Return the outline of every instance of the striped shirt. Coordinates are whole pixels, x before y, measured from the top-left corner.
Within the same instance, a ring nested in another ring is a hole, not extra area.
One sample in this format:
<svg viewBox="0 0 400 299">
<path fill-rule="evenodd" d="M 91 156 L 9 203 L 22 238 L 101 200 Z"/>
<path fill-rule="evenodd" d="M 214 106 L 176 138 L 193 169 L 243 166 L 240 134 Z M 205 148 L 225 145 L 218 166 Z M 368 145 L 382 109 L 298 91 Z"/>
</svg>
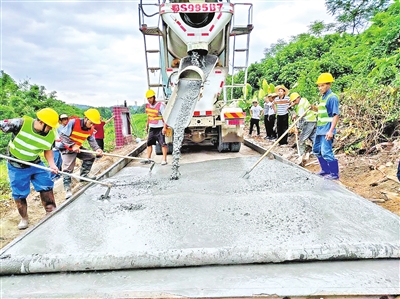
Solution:
<svg viewBox="0 0 400 299">
<path fill-rule="evenodd" d="M 277 115 L 284 115 L 288 114 L 288 109 L 290 102 L 290 101 L 289 97 L 285 96 L 283 99 L 279 98 L 275 99 L 274 103 L 276 104 L 277 111 Z"/>
</svg>

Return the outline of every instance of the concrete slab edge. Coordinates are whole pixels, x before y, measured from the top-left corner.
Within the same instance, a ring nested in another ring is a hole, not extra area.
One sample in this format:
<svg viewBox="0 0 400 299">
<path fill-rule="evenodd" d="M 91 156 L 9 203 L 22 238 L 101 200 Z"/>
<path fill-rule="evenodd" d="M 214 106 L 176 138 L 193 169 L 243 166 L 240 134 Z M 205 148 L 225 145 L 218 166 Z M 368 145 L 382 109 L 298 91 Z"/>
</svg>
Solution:
<svg viewBox="0 0 400 299">
<path fill-rule="evenodd" d="M 373 259 L 400 259 L 400 245 L 386 244 L 358 243 L 354 244 L 323 245 L 311 247 L 292 249 L 275 247 L 253 248 L 249 247 L 217 248 L 196 248 L 140 251 L 127 254 L 113 254 L 105 255 L 101 253 L 94 253 L 71 255 L 72 254 L 19 256 L 5 255 L 1 257 L 1 264 L 0 275 L 39 273 L 92 271 L 111 270 L 157 268 L 220 265 L 230 265 L 276 263 L 302 261 L 321 261 L 344 260 Z"/>
</svg>

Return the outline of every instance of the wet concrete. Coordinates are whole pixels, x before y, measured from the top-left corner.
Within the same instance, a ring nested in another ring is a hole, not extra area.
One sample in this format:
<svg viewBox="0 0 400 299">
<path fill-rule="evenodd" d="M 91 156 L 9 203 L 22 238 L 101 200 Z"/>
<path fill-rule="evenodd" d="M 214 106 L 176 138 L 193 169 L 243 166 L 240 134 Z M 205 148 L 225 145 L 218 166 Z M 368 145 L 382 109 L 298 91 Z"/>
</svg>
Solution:
<svg viewBox="0 0 400 299">
<path fill-rule="evenodd" d="M 177 103 L 181 103 L 177 109 L 178 109 L 176 117 L 177 119 L 176 123 L 174 127 L 173 145 L 173 149 L 172 156 L 173 157 L 172 168 L 171 180 L 176 180 L 180 177 L 179 167 L 180 167 L 179 163 L 181 155 L 181 148 L 184 136 L 185 129 L 189 123 L 193 113 L 193 110 L 199 97 L 200 89 L 202 82 L 201 80 L 183 80 L 181 79 L 178 86 L 179 90 L 177 97 Z"/>
<path fill-rule="evenodd" d="M 333 182 L 324 180 L 304 170 L 273 160 L 264 159 L 252 172 L 250 179 L 242 179 L 240 175 L 257 161 L 257 157 L 248 157 L 182 164 L 185 175 L 178 181 L 170 181 L 171 168 L 157 165 L 150 174 L 147 167 L 127 167 L 105 182 L 115 183 L 108 201 L 98 201 L 100 188 L 95 186 L 89 189 L 60 213 L 56 214 L 28 235 L 1 254 L 1 274 L 167 267 L 244 264 L 253 263 L 278 263 L 287 261 L 399 258 L 399 217 L 352 193 Z"/>
<path fill-rule="evenodd" d="M 292 298 L 363 298 L 393 298 L 381 295 L 400 294 L 399 267 L 399 262 L 395 260 L 361 260 L 359 261 L 348 261 L 296 263 L 255 265 L 219 266 L 153 269 L 129 271 L 117 271 L 26 275 L 0 277 L 2 284 L 1 292 L 2 298 L 152 298 L 244 298 L 248 297 L 265 298 L 281 298 L 286 295 Z"/>
</svg>

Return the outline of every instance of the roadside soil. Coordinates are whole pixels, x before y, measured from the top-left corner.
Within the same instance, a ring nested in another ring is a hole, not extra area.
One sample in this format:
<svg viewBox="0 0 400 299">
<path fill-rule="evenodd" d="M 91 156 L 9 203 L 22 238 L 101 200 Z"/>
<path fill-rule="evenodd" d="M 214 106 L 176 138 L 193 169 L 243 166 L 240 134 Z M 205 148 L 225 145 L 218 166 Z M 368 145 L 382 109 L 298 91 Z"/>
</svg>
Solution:
<svg viewBox="0 0 400 299">
<path fill-rule="evenodd" d="M 363 197 L 400 216 L 400 184 L 397 179 L 396 175 L 397 167 L 396 161 L 399 157 L 400 147 L 400 141 L 395 141 L 391 146 L 379 147 L 373 154 L 360 156 L 349 156 L 341 153 L 337 154 L 340 167 L 340 179 L 336 182 L 341 184 L 353 192 L 358 194 Z M 0 249 L 25 232 L 18 230 L 17 224 L 21 221 L 14 202 L 11 198 L 8 200 L 0 202 Z M 33 191 L 28 198 L 28 210 L 30 227 L 32 227 L 45 217 L 45 212 L 40 200 L 38 193 Z M 277 146 L 271 151 L 294 163 L 299 164 L 300 162 L 298 158 L 294 135 L 288 137 L 289 145 L 281 146 Z M 105 170 L 120 158 L 116 158 L 104 156 L 95 162 L 90 175 L 97 175 Z M 57 207 L 65 201 L 65 194 L 61 178 L 55 184 L 54 192 Z M 246 134 L 244 137 L 268 150 L 273 145 L 273 141 L 264 140 L 265 133 L 260 137 L 251 137 Z M 312 172 L 319 171 L 319 166 L 317 160 L 311 155 L 309 159 L 302 162 L 302 166 Z M 136 143 L 132 143 L 112 152 L 115 154 L 126 155 L 139 145 Z M 73 182 L 73 190 L 79 189 L 84 183 Z M 309 153 L 311 150 L 311 144 L 307 149 Z M 79 174 L 78 165 L 76 174 Z"/>
</svg>

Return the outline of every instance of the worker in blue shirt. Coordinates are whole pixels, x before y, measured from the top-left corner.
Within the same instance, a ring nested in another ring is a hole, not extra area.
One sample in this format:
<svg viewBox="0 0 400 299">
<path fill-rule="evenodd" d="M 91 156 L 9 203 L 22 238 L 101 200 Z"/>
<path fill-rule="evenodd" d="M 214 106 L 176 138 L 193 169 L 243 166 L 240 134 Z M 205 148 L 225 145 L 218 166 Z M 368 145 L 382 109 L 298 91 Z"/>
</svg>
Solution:
<svg viewBox="0 0 400 299">
<path fill-rule="evenodd" d="M 326 179 L 335 180 L 339 179 L 339 168 L 338 161 L 335 157 L 332 149 L 332 145 L 336 131 L 336 126 L 339 120 L 339 100 L 336 94 L 331 91 L 331 85 L 334 81 L 333 76 L 329 73 L 322 73 L 319 77 L 316 83 L 318 87 L 321 96 L 317 111 L 318 113 L 317 127 L 315 141 L 313 145 L 313 154 L 317 157 L 322 170 L 318 174 L 322 176 Z"/>
</svg>

